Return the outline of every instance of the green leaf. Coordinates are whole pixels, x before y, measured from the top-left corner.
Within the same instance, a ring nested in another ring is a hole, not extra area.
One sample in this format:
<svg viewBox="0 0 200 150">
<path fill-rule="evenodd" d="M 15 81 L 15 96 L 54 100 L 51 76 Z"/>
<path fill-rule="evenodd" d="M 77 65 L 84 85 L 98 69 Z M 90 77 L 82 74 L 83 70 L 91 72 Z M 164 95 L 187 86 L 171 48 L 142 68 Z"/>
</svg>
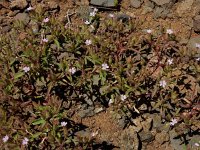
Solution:
<svg viewBox="0 0 200 150">
<path fill-rule="evenodd" d="M 47 122 L 43 119 L 42 118 L 38 119 L 32 122 L 32 125 L 38 125 L 46 123 Z"/>
<path fill-rule="evenodd" d="M 24 74 L 24 72 L 19 72 L 14 75 L 14 79 L 17 79 L 23 76 Z"/>
<path fill-rule="evenodd" d="M 94 75 L 92 81 L 93 81 L 93 85 L 98 85 L 99 83 L 99 79 L 100 81 L 99 75 Z"/>
<path fill-rule="evenodd" d="M 42 133 L 43 132 L 39 132 L 37 133 L 32 135 L 32 138 L 38 138 Z"/>
</svg>

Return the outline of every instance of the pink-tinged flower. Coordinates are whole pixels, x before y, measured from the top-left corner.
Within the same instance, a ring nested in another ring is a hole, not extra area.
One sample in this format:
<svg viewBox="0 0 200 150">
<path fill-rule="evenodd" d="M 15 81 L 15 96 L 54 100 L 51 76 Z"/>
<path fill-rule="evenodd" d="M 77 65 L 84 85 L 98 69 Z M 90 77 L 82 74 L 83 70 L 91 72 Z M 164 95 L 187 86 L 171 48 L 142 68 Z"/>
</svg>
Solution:
<svg viewBox="0 0 200 150">
<path fill-rule="evenodd" d="M 165 80 L 161 80 L 163 81 L 160 81 L 160 86 L 164 88 L 165 88 L 167 84 Z"/>
<path fill-rule="evenodd" d="M 2 139 L 5 144 L 9 139 L 9 136 L 7 135 L 2 138 Z"/>
<path fill-rule="evenodd" d="M 76 68 L 74 67 L 73 67 L 69 69 L 69 71 L 72 75 L 76 72 Z"/>
<path fill-rule="evenodd" d="M 95 12 L 98 12 L 98 9 L 96 8 L 95 7 L 93 11 Z"/>
<path fill-rule="evenodd" d="M 114 18 L 114 14 L 109 14 L 108 16 L 112 18 Z"/>
<path fill-rule="evenodd" d="M 27 145 L 29 140 L 29 139 L 25 137 L 22 142 L 22 145 Z"/>
<path fill-rule="evenodd" d="M 84 23 L 87 25 L 91 24 L 90 23 L 90 21 L 86 20 Z"/>
<path fill-rule="evenodd" d="M 147 29 L 146 32 L 150 34 L 152 33 L 152 30 L 151 29 Z"/>
<path fill-rule="evenodd" d="M 62 123 L 61 121 L 61 126 L 63 127 L 67 125 L 67 122 L 63 121 Z"/>
<path fill-rule="evenodd" d="M 41 42 L 47 43 L 48 41 L 49 40 L 45 38 L 41 40 L 43 41 Z"/>
<path fill-rule="evenodd" d="M 96 15 L 96 12 L 92 11 L 94 12 L 90 12 L 90 16 L 93 17 Z"/>
<path fill-rule="evenodd" d="M 34 9 L 34 8 L 30 6 L 25 10 L 30 11 Z"/>
<path fill-rule="evenodd" d="M 170 125 L 173 126 L 178 123 L 177 119 L 171 119 Z"/>
<path fill-rule="evenodd" d="M 23 67 L 23 71 L 26 72 L 30 71 L 30 67 Z"/>
<path fill-rule="evenodd" d="M 45 23 L 49 22 L 49 18 L 44 18 L 46 19 L 43 19 L 44 24 Z"/>
<path fill-rule="evenodd" d="M 127 98 L 127 96 L 125 95 L 121 95 L 120 97 L 122 101 L 125 101 Z"/>
<path fill-rule="evenodd" d="M 173 34 L 173 30 L 171 29 L 167 29 L 166 32 L 168 34 Z"/>
<path fill-rule="evenodd" d="M 108 64 L 104 63 L 102 65 L 102 70 L 106 70 L 110 68 L 109 67 Z"/>
<path fill-rule="evenodd" d="M 92 43 L 92 41 L 90 40 L 86 40 L 85 43 L 87 45 L 91 45 Z"/>
<path fill-rule="evenodd" d="M 168 59 L 167 61 L 168 65 L 174 64 L 173 63 L 173 59 Z"/>
<path fill-rule="evenodd" d="M 198 43 L 195 44 L 196 48 L 199 48 L 200 50 L 200 44 Z"/>
<path fill-rule="evenodd" d="M 200 144 L 198 143 L 193 144 L 198 147 L 200 146 Z"/>
</svg>

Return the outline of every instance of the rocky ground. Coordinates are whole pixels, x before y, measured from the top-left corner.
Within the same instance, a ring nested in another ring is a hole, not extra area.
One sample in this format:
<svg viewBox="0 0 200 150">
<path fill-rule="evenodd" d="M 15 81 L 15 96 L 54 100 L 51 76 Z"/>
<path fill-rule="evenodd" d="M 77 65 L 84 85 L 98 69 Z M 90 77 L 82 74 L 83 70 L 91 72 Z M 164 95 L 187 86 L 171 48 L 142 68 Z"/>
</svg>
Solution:
<svg viewBox="0 0 200 150">
<path fill-rule="evenodd" d="M 181 43 L 192 49 L 194 48 L 195 43 L 200 43 L 200 0 L 121 0 L 117 8 L 113 0 L 109 0 L 108 3 L 99 3 L 105 0 L 92 0 L 89 2 L 86 0 L 9 0 L 0 0 L 0 32 L 1 36 L 6 33 L 12 30 L 13 21 L 19 20 L 25 23 L 25 25 L 37 29 L 34 25 L 34 21 L 30 19 L 29 14 L 27 9 L 31 7 L 37 11 L 43 8 L 48 15 L 54 15 L 63 23 L 69 23 L 70 18 L 70 24 L 77 24 L 83 22 L 85 15 L 87 15 L 89 11 L 89 7 L 92 6 L 98 7 L 101 15 L 115 14 L 118 18 L 138 19 L 142 20 L 141 29 L 152 29 L 152 31 L 163 27 L 173 29 Z M 78 123 L 81 123 L 88 127 L 87 129 L 76 133 L 81 137 L 86 138 L 92 134 L 98 141 L 103 142 L 104 146 L 100 146 L 96 149 L 118 149 L 131 150 L 135 149 L 152 150 L 150 149 L 167 150 L 198 149 L 199 147 L 195 143 L 200 141 L 200 135 L 185 136 L 188 142 L 186 147 L 183 139 L 177 138 L 173 138 L 177 136 L 175 131 L 171 128 L 169 124 L 163 124 L 162 120 L 160 115 L 147 113 L 131 120 L 132 124 L 126 127 L 126 118 L 122 118 L 117 114 L 113 113 L 112 108 L 105 110 L 102 108 L 87 107 L 79 106 L 81 107 L 74 110 L 73 120 Z M 146 110 L 145 105 L 142 109 Z M 21 35 L 23 39 L 23 34 Z"/>
</svg>

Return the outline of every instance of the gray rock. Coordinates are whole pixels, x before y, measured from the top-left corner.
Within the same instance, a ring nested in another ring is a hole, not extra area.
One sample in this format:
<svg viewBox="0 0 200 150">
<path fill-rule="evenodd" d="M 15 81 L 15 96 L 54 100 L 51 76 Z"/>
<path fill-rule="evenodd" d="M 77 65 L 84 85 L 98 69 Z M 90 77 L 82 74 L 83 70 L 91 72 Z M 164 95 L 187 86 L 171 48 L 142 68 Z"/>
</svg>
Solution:
<svg viewBox="0 0 200 150">
<path fill-rule="evenodd" d="M 96 113 L 96 114 L 101 112 L 104 111 L 104 108 L 102 107 L 98 108 L 95 108 L 94 113 Z"/>
<path fill-rule="evenodd" d="M 1 33 L 6 33 L 10 31 L 11 30 L 11 26 L 7 25 L 8 26 L 3 26 L 1 30 Z"/>
<path fill-rule="evenodd" d="M 155 137 L 155 140 L 161 145 L 166 142 L 169 141 L 169 134 L 166 132 L 160 132 L 162 133 L 157 133 Z"/>
<path fill-rule="evenodd" d="M 82 130 L 75 133 L 76 136 L 83 138 L 88 138 L 88 140 L 91 136 L 91 133 L 89 129 L 84 129 L 86 130 Z"/>
<path fill-rule="evenodd" d="M 12 9 L 17 9 L 21 10 L 25 9 L 28 5 L 27 1 L 25 0 L 15 0 L 11 1 L 10 9 L 11 8 Z"/>
<path fill-rule="evenodd" d="M 200 15 L 198 15 L 194 17 L 193 22 L 193 27 L 195 32 L 200 32 Z"/>
<path fill-rule="evenodd" d="M 196 43 L 200 44 L 200 36 L 198 36 L 190 38 L 188 42 L 187 47 L 192 50 L 196 50 L 197 48 L 196 47 Z M 200 49 L 199 50 L 200 52 Z"/>
<path fill-rule="evenodd" d="M 132 7 L 137 8 L 141 7 L 142 2 L 139 0 L 130 0 L 130 3 Z"/>
<path fill-rule="evenodd" d="M 154 12 L 154 18 L 161 18 L 165 19 L 170 12 L 170 10 L 164 7 L 157 7 Z"/>
<path fill-rule="evenodd" d="M 147 142 L 148 143 L 154 140 L 155 138 L 151 132 L 149 131 L 147 132 L 143 131 L 139 133 L 140 140 L 143 142 Z"/>
<path fill-rule="evenodd" d="M 185 145 L 181 143 L 183 143 L 179 138 L 175 138 L 177 137 L 177 134 L 174 129 L 170 131 L 169 130 L 170 142 L 172 147 L 176 150 L 182 150 L 184 146 Z"/>
<path fill-rule="evenodd" d="M 162 126 L 161 117 L 162 116 L 158 115 L 154 114 L 156 115 L 152 115 L 153 123 L 153 128 L 155 128 L 156 129 L 161 127 Z"/>
<path fill-rule="evenodd" d="M 14 18 L 14 20 L 22 21 L 24 24 L 28 24 L 30 20 L 30 19 L 27 13 L 18 13 Z"/>
<path fill-rule="evenodd" d="M 170 3 L 172 0 L 150 0 L 152 1 L 156 3 L 156 4 L 160 6 Z"/>
<path fill-rule="evenodd" d="M 118 123 L 119 127 L 120 127 L 124 129 L 127 124 L 128 124 L 128 120 L 124 117 L 121 117 L 123 118 L 119 119 Z"/>
<path fill-rule="evenodd" d="M 118 0 L 91 0 L 90 3 L 90 4 L 104 7 L 116 7 L 118 4 Z"/>
<path fill-rule="evenodd" d="M 78 113 L 78 115 L 82 118 L 90 117 L 95 115 L 94 111 L 94 107 L 89 107 L 89 108 L 82 110 L 81 109 Z"/>
</svg>

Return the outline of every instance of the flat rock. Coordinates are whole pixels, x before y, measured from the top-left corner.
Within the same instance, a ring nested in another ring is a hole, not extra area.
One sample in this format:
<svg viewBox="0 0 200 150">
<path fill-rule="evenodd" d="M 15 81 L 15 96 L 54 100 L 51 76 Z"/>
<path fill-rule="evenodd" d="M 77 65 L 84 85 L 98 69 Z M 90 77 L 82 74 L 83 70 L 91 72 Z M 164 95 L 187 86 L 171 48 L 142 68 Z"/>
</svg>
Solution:
<svg viewBox="0 0 200 150">
<path fill-rule="evenodd" d="M 145 131 L 141 131 L 139 134 L 140 140 L 143 142 L 147 142 L 148 143 L 154 140 L 155 138 L 151 132 L 150 131 L 146 132 Z"/>
<path fill-rule="evenodd" d="M 25 0 L 15 0 L 11 1 L 11 3 L 10 8 L 13 9 L 17 9 L 22 10 L 26 8 L 28 6 L 28 2 Z"/>
<path fill-rule="evenodd" d="M 27 13 L 18 13 L 14 18 L 14 20 L 22 21 L 24 24 L 28 24 L 30 20 L 30 19 Z"/>
<path fill-rule="evenodd" d="M 185 14 L 190 12 L 191 11 L 193 6 L 192 7 L 194 0 L 185 0 L 183 1 L 177 5 L 177 7 L 176 12 L 179 17 L 181 17 Z"/>
<path fill-rule="evenodd" d="M 130 3 L 133 8 L 137 8 L 141 7 L 142 2 L 139 0 L 130 0 Z"/>
<path fill-rule="evenodd" d="M 188 48 L 192 50 L 196 50 L 197 48 L 196 47 L 196 43 L 200 44 L 200 36 L 198 36 L 190 38 L 188 43 L 187 46 Z"/>
<path fill-rule="evenodd" d="M 160 132 L 162 133 L 157 133 L 155 137 L 155 140 L 161 145 L 165 142 L 169 141 L 169 134 L 166 132 Z"/>
<path fill-rule="evenodd" d="M 195 32 L 200 32 L 200 15 L 198 15 L 194 17 L 193 22 L 193 27 Z"/>
<path fill-rule="evenodd" d="M 150 0 L 152 1 L 156 3 L 156 4 L 160 6 L 170 3 L 172 0 Z"/>
<path fill-rule="evenodd" d="M 90 3 L 90 4 L 99 6 L 104 7 L 116 7 L 118 4 L 118 0 L 91 0 Z"/>
</svg>

